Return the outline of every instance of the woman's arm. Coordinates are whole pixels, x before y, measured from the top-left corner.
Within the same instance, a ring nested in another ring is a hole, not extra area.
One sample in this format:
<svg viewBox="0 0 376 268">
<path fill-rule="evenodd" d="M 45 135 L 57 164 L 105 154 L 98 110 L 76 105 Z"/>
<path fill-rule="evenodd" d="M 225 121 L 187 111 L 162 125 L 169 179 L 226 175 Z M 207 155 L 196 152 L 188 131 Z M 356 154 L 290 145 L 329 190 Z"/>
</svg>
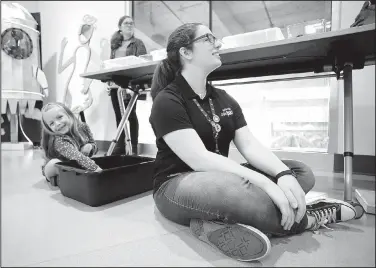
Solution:
<svg viewBox="0 0 376 268">
<path fill-rule="evenodd" d="M 138 40 L 140 41 L 137 44 L 136 55 L 134 56 L 138 56 L 147 54 L 147 51 L 145 46 L 142 40 Z"/>
<path fill-rule="evenodd" d="M 248 162 L 258 169 L 274 177 L 281 172 L 289 169 L 275 154 L 260 143 L 253 135 L 246 125 L 236 131 L 235 134 L 234 143 L 239 151 Z M 278 180 L 277 184 L 283 191 L 289 201 L 292 208 L 297 209 L 295 221 L 300 222 L 306 211 L 305 193 L 293 175 L 285 175 Z"/>
<path fill-rule="evenodd" d="M 226 157 L 211 152 L 207 150 L 197 133 L 194 129 L 180 129 L 166 134 L 163 138 L 167 144 L 178 157 L 195 171 L 220 171 L 232 173 L 248 180 L 253 184 L 263 189 L 265 189 L 273 184 L 273 183 L 263 175 L 240 165 L 234 161 Z"/>
<path fill-rule="evenodd" d="M 166 143 L 178 157 L 195 171 L 219 171 L 232 173 L 238 175 L 242 179 L 244 178 L 267 193 L 272 200 L 279 208 L 282 215 L 281 224 L 286 230 L 290 230 L 294 222 L 294 214 L 284 193 L 277 185 L 263 175 L 240 165 L 234 161 L 226 157 L 211 152 L 207 150 L 197 133 L 194 129 L 181 129 L 169 133 L 163 136 Z"/>
<path fill-rule="evenodd" d="M 110 59 L 114 59 L 115 57 L 115 51 L 117 50 L 111 49 L 110 55 Z"/>
<path fill-rule="evenodd" d="M 274 153 L 263 145 L 256 139 L 247 126 L 245 126 L 236 130 L 234 140 L 233 140 L 235 145 L 244 158 L 246 159 L 248 163 L 252 164 L 253 166 L 269 175 L 274 177 L 281 172 L 289 169 Z"/>
</svg>

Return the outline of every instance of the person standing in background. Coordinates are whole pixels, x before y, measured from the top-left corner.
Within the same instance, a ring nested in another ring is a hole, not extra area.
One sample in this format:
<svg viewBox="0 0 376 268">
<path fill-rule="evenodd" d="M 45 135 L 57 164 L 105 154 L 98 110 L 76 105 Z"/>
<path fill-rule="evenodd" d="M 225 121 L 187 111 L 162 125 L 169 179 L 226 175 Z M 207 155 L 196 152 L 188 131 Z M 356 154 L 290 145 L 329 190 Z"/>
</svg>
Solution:
<svg viewBox="0 0 376 268">
<path fill-rule="evenodd" d="M 118 26 L 119 30 L 114 33 L 111 38 L 111 59 L 128 56 L 138 56 L 147 54 L 146 48 L 142 40 L 139 39 L 134 36 L 134 22 L 131 16 L 122 16 L 118 22 Z M 137 151 L 139 126 L 136 110 L 136 102 L 129 115 L 130 135 L 132 147 L 132 153 L 136 155 L 138 154 L 138 149 Z M 117 95 L 118 87 L 111 87 L 110 94 L 112 103 L 116 118 L 117 125 L 118 127 L 121 120 L 121 113 Z M 113 152 L 114 155 L 119 154 L 125 154 L 125 136 L 123 131 Z M 131 100 L 131 95 L 127 93 L 124 100 L 124 104 L 126 108 Z"/>
</svg>

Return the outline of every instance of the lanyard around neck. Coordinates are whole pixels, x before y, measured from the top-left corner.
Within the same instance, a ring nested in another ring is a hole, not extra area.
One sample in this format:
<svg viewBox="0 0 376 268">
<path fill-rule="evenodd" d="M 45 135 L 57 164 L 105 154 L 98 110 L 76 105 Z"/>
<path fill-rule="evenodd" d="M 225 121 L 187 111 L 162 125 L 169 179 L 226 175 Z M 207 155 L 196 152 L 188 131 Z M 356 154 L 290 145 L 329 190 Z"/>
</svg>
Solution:
<svg viewBox="0 0 376 268">
<path fill-rule="evenodd" d="M 213 135 L 215 143 L 215 153 L 220 154 L 219 148 L 218 145 L 219 132 L 221 131 L 221 126 L 219 125 L 220 119 L 218 115 L 216 115 L 213 103 L 211 98 L 209 98 L 209 102 L 212 115 L 212 118 L 209 117 L 209 116 L 204 110 L 198 102 L 197 99 L 193 99 L 194 102 L 199 109 L 207 120 L 211 125 L 212 127 Z"/>
</svg>

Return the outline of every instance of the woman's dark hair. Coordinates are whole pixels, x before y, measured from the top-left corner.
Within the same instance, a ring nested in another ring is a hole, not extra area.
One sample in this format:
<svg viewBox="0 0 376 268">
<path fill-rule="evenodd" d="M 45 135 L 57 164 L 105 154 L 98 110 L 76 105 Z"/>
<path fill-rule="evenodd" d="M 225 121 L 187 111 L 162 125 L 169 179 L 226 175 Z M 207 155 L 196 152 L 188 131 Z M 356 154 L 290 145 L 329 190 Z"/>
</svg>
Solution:
<svg viewBox="0 0 376 268">
<path fill-rule="evenodd" d="M 111 45 L 111 49 L 112 51 L 117 49 L 121 46 L 124 39 L 123 35 L 121 34 L 120 30 L 118 30 L 112 35 L 110 43 Z M 118 27 L 120 27 L 125 19 L 129 18 L 133 20 L 134 19 L 130 16 L 125 15 L 120 18 L 118 22 Z"/>
<path fill-rule="evenodd" d="M 161 61 L 157 66 L 154 72 L 152 80 L 151 90 L 151 94 L 153 101 L 158 93 L 162 90 L 175 79 L 176 73 L 180 71 L 182 67 L 179 50 L 181 47 L 185 47 L 189 49 L 192 49 L 191 41 L 195 38 L 197 28 L 202 23 L 187 23 L 182 25 L 173 31 L 168 38 L 166 51 L 167 53 L 167 58 Z"/>
</svg>

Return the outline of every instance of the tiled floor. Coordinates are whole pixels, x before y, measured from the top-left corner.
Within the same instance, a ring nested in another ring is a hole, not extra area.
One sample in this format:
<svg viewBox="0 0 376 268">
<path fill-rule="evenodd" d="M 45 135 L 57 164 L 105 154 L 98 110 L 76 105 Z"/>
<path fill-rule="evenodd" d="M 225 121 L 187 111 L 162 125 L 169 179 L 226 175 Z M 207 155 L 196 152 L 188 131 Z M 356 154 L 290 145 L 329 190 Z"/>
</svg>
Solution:
<svg viewBox="0 0 376 268">
<path fill-rule="evenodd" d="M 334 231 L 322 229 L 320 235 L 307 232 L 300 235 L 272 240 L 272 250 L 270 255 L 261 261 L 245 263 L 234 261 L 222 255 L 207 245 L 195 239 L 190 233 L 188 228 L 170 222 L 162 217 L 154 206 L 150 192 L 101 207 L 93 208 L 64 197 L 58 189 L 51 188 L 41 176 L 40 167 L 42 162 L 40 150 L 23 152 L 2 151 L 1 163 L 1 192 L 2 196 L 1 219 L 1 266 L 146 266 L 231 266 L 235 267 L 252 266 L 375 266 L 375 215 L 366 215 L 359 220 L 330 226 Z M 317 173 L 317 182 L 314 190 L 328 193 L 330 197 L 343 198 L 343 183 L 340 175 Z M 374 177 L 356 176 L 354 188 L 374 188 Z"/>
</svg>

